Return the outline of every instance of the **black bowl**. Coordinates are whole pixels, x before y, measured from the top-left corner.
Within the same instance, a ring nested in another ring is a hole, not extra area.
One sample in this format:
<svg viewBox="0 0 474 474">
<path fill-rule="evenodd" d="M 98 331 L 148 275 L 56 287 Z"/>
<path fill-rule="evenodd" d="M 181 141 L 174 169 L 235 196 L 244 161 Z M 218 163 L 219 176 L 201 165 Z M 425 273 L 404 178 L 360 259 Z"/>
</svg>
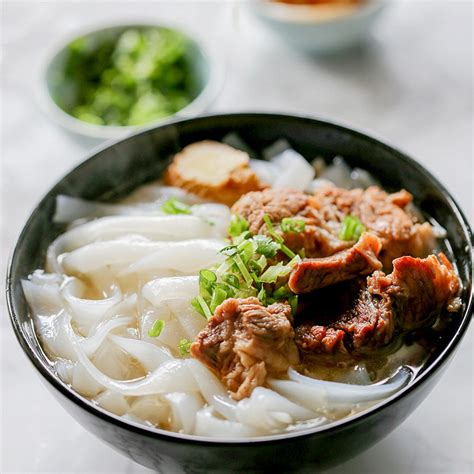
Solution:
<svg viewBox="0 0 474 474">
<path fill-rule="evenodd" d="M 16 245 L 8 271 L 7 300 L 14 331 L 25 353 L 44 378 L 55 397 L 84 427 L 138 463 L 165 472 L 248 472 L 268 470 L 280 472 L 317 470 L 341 462 L 366 449 L 389 433 L 407 417 L 429 392 L 438 380 L 468 327 L 472 310 L 472 233 L 464 216 L 446 189 L 422 166 L 398 151 L 372 138 L 343 127 L 312 119 L 292 116 L 259 114 L 232 114 L 206 117 L 173 123 L 148 130 L 103 148 L 60 180 L 42 200 L 27 222 Z M 230 131 L 237 132 L 252 148 L 258 151 L 280 138 L 286 138 L 304 157 L 343 155 L 350 165 L 366 169 L 375 175 L 386 188 L 393 190 L 404 188 L 414 194 L 416 203 L 423 211 L 436 219 L 447 231 L 453 257 L 463 283 L 462 308 L 440 339 L 426 366 L 409 386 L 382 403 L 367 411 L 329 426 L 296 433 L 271 436 L 240 442 L 218 441 L 152 429 L 128 422 L 99 408 L 75 393 L 56 376 L 36 337 L 20 283 L 34 269 L 42 267 L 47 246 L 63 229 L 52 223 L 56 195 L 65 194 L 91 199 L 112 199 L 123 195 L 139 185 L 160 176 L 171 156 L 187 144 L 204 139 L 220 140 Z"/>
</svg>

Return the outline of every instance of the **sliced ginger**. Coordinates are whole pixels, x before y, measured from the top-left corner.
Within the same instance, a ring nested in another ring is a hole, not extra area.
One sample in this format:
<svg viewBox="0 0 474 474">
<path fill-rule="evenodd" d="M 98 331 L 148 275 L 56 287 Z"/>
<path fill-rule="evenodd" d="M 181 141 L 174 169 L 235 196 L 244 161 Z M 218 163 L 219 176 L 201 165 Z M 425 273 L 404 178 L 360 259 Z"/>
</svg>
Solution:
<svg viewBox="0 0 474 474">
<path fill-rule="evenodd" d="M 266 188 L 266 184 L 261 182 L 254 172 L 249 168 L 249 158 L 248 154 L 225 144 L 214 141 L 207 140 L 190 144 L 175 156 L 165 175 L 166 184 L 179 187 L 206 199 L 231 205 L 247 192 L 260 190 Z"/>
</svg>

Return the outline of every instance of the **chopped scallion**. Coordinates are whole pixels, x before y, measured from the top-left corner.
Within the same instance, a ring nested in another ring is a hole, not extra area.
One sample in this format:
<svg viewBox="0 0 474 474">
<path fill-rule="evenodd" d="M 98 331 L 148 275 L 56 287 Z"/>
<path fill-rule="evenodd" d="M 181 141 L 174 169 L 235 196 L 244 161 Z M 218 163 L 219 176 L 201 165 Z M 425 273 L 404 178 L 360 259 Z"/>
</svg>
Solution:
<svg viewBox="0 0 474 474">
<path fill-rule="evenodd" d="M 229 235 L 232 237 L 237 237 L 249 229 L 249 225 L 248 221 L 244 218 L 236 214 L 232 216 L 228 231 Z"/>
<path fill-rule="evenodd" d="M 181 355 L 185 355 L 189 353 L 190 349 L 190 347 L 192 343 L 186 339 L 181 339 L 178 345 L 178 350 L 180 351 Z"/>
<path fill-rule="evenodd" d="M 214 290 L 211 301 L 210 306 L 210 308 L 211 312 L 215 312 L 216 308 L 225 300 L 227 299 L 227 292 L 221 287 L 216 287 Z"/>
<path fill-rule="evenodd" d="M 283 218 L 280 225 L 283 232 L 303 232 L 305 229 L 305 221 L 301 219 L 287 218 Z"/>
<path fill-rule="evenodd" d="M 161 207 L 161 210 L 167 214 L 191 214 L 191 207 L 175 198 L 171 198 L 165 201 Z"/>
<path fill-rule="evenodd" d="M 227 275 L 223 275 L 222 280 L 226 283 L 235 288 L 238 289 L 240 288 L 240 282 L 238 277 L 232 274 L 225 274 Z"/>
<path fill-rule="evenodd" d="M 165 321 L 163 320 L 158 319 L 157 321 L 156 319 L 152 326 L 148 332 L 149 337 L 155 337 L 153 338 L 159 337 L 165 325 Z"/>
<path fill-rule="evenodd" d="M 341 231 L 339 235 L 339 239 L 346 241 L 350 241 L 352 240 L 357 241 L 360 237 L 362 233 L 366 231 L 365 227 L 358 218 L 354 216 L 349 215 L 344 218 Z"/>
<path fill-rule="evenodd" d="M 291 268 L 289 266 L 283 265 L 281 262 L 276 265 L 268 267 L 264 273 L 260 277 L 260 281 L 264 283 L 272 283 L 276 282 L 278 278 L 285 276 L 291 272 Z"/>
</svg>

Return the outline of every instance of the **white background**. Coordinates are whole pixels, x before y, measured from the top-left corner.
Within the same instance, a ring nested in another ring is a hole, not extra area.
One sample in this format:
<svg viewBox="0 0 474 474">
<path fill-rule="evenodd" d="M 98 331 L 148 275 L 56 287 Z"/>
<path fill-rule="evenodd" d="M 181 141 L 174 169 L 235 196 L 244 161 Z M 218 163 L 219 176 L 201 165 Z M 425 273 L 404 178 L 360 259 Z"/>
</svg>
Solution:
<svg viewBox="0 0 474 474">
<path fill-rule="evenodd" d="M 438 177 L 455 196 L 471 220 L 473 207 L 472 88 L 472 3 L 449 1 L 408 1 L 391 4 L 376 27 L 369 47 L 331 58 L 314 59 L 292 51 L 246 13 L 226 2 L 123 3 L 77 2 L 25 2 L 15 1 L 2 4 L 2 95 L 1 192 L 2 274 L 16 236 L 35 203 L 59 177 L 86 156 L 93 143 L 68 134 L 51 122 L 40 110 L 35 89 L 39 86 L 38 66 L 50 44 L 76 28 L 105 20 L 147 18 L 181 23 L 204 40 L 227 70 L 225 83 L 211 111 L 284 111 L 323 117 L 367 131 L 414 156 Z M 115 472 L 138 473 L 150 472 L 116 453 L 83 429 L 60 407 L 46 390 L 14 340 L 2 299 L 1 328 L 1 472 Z M 473 339 L 471 330 L 461 345 L 453 362 L 438 385 L 419 408 L 390 436 L 363 454 L 328 472 L 333 473 L 470 473 L 473 469 L 473 387 Z"/>
</svg>

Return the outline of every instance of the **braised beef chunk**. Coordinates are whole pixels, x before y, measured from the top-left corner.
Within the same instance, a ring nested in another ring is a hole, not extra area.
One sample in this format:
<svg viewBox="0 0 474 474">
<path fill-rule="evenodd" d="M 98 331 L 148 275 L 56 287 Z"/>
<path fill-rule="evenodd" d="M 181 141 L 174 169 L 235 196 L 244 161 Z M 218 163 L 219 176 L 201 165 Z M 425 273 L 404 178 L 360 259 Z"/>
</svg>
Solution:
<svg viewBox="0 0 474 474">
<path fill-rule="evenodd" d="M 375 185 L 364 190 L 360 189 L 325 188 L 317 191 L 311 200 L 311 204 L 320 214 L 323 220 L 335 223 L 342 223 L 345 216 L 350 215 L 356 216 L 367 229 L 375 233 L 382 241 L 381 259 L 386 268 L 390 268 L 393 259 L 406 255 L 421 257 L 430 252 L 434 246 L 435 241 L 431 226 L 427 223 L 417 223 L 416 220 L 406 208 L 412 201 L 412 195 L 404 190 L 390 195 Z"/>
<path fill-rule="evenodd" d="M 339 352 L 346 353 L 364 351 L 382 346 L 390 342 L 393 336 L 395 327 L 394 317 L 389 304 L 380 297 L 373 297 L 368 290 L 365 279 L 361 278 L 347 283 L 334 285 L 310 295 L 314 303 L 306 312 L 307 316 L 311 318 L 296 326 L 296 342 L 301 350 L 319 353 L 328 353 Z"/>
<path fill-rule="evenodd" d="M 370 276 L 367 281 L 369 290 L 373 295 L 379 295 L 392 302 L 394 311 L 397 315 L 397 323 L 405 330 L 410 330 L 422 327 L 428 323 L 445 308 L 449 311 L 456 311 L 458 307 L 458 295 L 460 288 L 460 282 L 451 264 L 443 253 L 437 256 L 431 255 L 424 259 L 415 258 L 407 256 L 396 259 L 393 263 L 393 270 L 391 274 L 387 275 L 379 271 Z"/>
<path fill-rule="evenodd" d="M 317 191 L 313 196 L 289 189 L 268 189 L 258 192 L 252 192 L 243 196 L 232 206 L 232 211 L 248 220 L 251 233 L 268 233 L 263 216 L 268 215 L 276 230 L 284 239 L 287 246 L 296 252 L 304 248 L 307 257 L 323 258 L 352 246 L 354 242 L 342 241 L 339 237 L 345 217 L 351 215 L 357 217 L 369 231 L 373 232 L 381 239 L 382 247 L 380 257 L 384 267 L 390 269 L 393 259 L 406 255 L 422 257 L 431 251 L 435 242 L 431 225 L 427 223 L 418 223 L 407 207 L 413 200 L 411 194 L 404 190 L 390 195 L 378 187 L 372 186 L 365 190 L 359 189 L 351 190 L 327 187 Z M 280 225 L 282 219 L 290 217 L 304 220 L 306 229 L 302 232 L 283 232 Z"/>
<path fill-rule="evenodd" d="M 254 388 L 263 384 L 267 374 L 285 373 L 290 366 L 299 363 L 299 354 L 294 339 L 293 321 L 290 305 L 277 302 L 267 307 L 262 306 L 257 298 L 236 299 L 230 298 L 220 305 L 204 330 L 199 333 L 196 340 L 191 346 L 191 354 L 214 372 L 226 386 L 234 399 L 239 400 L 250 395 Z"/>
<path fill-rule="evenodd" d="M 319 214 L 310 204 L 310 196 L 301 192 L 288 189 L 268 189 L 261 192 L 252 192 L 245 195 L 234 204 L 232 212 L 245 218 L 249 223 L 251 232 L 255 234 L 266 234 L 268 230 L 263 218 L 267 214 L 277 233 L 283 237 L 287 246 L 296 252 L 304 248 L 306 256 L 313 257 L 322 257 L 327 256 L 351 246 L 350 242 L 341 241 L 338 237 L 340 229 L 339 223 L 336 229 L 329 223 L 324 222 Z M 295 218 L 305 222 L 305 230 L 301 232 L 283 232 L 280 225 L 283 218 Z"/>
<path fill-rule="evenodd" d="M 409 257 L 402 257 L 394 261 L 394 270 L 389 276 L 378 270 L 366 279 L 360 279 L 347 283 L 332 286 L 312 294 L 311 298 L 314 304 L 304 312 L 309 318 L 296 326 L 296 342 L 301 350 L 319 353 L 348 352 L 366 352 L 389 343 L 393 337 L 395 331 L 406 331 L 420 328 L 430 323 L 442 310 L 457 311 L 457 297 L 460 287 L 459 280 L 449 262 L 442 253 L 438 258 L 432 255 L 424 259 Z"/>
<path fill-rule="evenodd" d="M 361 237 L 357 243 L 349 249 L 337 253 L 331 256 L 323 258 L 305 258 L 293 268 L 289 280 L 289 288 L 296 294 L 306 293 L 343 281 L 352 279 L 362 275 L 371 274 L 373 271 L 382 269 L 382 264 L 377 257 L 381 249 L 381 241 L 374 233 L 365 232 Z"/>
</svg>

